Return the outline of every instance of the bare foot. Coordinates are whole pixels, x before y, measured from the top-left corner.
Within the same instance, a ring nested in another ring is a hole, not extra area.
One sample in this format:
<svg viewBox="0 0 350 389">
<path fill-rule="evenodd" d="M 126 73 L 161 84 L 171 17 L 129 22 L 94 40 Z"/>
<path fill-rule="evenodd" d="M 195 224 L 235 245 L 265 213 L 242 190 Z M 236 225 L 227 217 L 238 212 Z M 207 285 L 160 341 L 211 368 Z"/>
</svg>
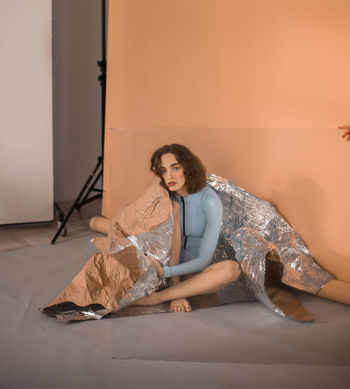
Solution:
<svg viewBox="0 0 350 389">
<path fill-rule="evenodd" d="M 171 310 L 174 312 L 190 312 L 192 309 L 187 299 L 183 298 L 181 299 L 177 299 L 172 301 L 170 305 Z"/>
<path fill-rule="evenodd" d="M 148 306 L 152 305 L 156 305 L 160 303 L 161 302 L 158 296 L 158 293 L 154 293 L 152 294 L 144 297 L 137 300 L 133 302 L 133 305 Z"/>
</svg>

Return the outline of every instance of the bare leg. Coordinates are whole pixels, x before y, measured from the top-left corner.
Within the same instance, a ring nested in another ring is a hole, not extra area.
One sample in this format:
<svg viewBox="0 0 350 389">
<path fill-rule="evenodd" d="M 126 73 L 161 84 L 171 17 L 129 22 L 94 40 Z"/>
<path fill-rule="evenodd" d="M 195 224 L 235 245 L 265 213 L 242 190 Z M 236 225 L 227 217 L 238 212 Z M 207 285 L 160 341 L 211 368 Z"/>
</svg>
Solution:
<svg viewBox="0 0 350 389">
<path fill-rule="evenodd" d="M 139 305 L 155 305 L 166 301 L 198 295 L 216 292 L 224 286 L 237 280 L 240 274 L 240 268 L 237 262 L 226 260 L 209 266 L 200 273 L 186 280 L 159 292 L 156 292 L 149 296 L 137 300 L 134 304 Z"/>
</svg>

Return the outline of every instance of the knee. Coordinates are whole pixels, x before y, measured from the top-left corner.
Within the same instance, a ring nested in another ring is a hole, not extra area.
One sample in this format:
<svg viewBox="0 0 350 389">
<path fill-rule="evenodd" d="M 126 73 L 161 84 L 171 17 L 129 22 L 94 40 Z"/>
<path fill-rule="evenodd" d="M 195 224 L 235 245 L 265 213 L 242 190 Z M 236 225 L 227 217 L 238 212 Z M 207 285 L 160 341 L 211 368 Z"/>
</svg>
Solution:
<svg viewBox="0 0 350 389">
<path fill-rule="evenodd" d="M 227 260 L 222 262 L 222 267 L 221 272 L 222 280 L 225 285 L 236 281 L 238 278 L 241 272 L 240 265 L 236 262 L 232 260 Z"/>
</svg>

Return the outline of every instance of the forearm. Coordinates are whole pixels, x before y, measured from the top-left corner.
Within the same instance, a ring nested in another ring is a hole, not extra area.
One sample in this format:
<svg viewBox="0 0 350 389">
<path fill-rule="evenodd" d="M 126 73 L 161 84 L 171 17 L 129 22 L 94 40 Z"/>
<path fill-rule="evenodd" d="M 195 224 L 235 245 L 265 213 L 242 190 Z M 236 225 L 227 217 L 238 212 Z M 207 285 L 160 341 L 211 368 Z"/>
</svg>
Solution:
<svg viewBox="0 0 350 389">
<path fill-rule="evenodd" d="M 211 263 L 211 258 L 209 257 L 198 257 L 196 258 L 191 260 L 187 262 L 173 266 L 166 266 L 164 267 L 165 273 L 165 277 L 168 277 L 173 278 L 177 276 L 190 274 L 202 271 L 205 268 Z"/>
</svg>

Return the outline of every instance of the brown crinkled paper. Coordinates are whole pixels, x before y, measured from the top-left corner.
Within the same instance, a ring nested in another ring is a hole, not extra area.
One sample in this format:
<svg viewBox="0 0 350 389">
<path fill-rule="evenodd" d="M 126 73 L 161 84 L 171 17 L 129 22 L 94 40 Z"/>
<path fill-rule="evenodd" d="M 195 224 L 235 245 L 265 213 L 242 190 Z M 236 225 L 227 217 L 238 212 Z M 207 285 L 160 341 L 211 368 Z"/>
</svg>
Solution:
<svg viewBox="0 0 350 389">
<path fill-rule="evenodd" d="M 172 231 L 172 205 L 166 190 L 159 185 L 159 178 L 155 177 L 148 186 L 143 195 L 120 211 L 112 220 L 110 226 L 110 232 L 107 238 L 95 238 L 95 245 L 99 248 L 100 252 L 93 255 L 82 269 L 62 293 L 47 307 L 41 311 L 62 321 L 93 319 L 98 319 L 111 312 L 115 312 L 124 305 L 153 291 L 159 286 L 159 280 L 153 267 L 143 253 L 148 250 L 154 252 L 154 257 L 165 264 L 169 260 Z M 162 244 L 157 238 L 162 235 Z M 143 284 L 147 280 L 147 284 Z"/>
</svg>

